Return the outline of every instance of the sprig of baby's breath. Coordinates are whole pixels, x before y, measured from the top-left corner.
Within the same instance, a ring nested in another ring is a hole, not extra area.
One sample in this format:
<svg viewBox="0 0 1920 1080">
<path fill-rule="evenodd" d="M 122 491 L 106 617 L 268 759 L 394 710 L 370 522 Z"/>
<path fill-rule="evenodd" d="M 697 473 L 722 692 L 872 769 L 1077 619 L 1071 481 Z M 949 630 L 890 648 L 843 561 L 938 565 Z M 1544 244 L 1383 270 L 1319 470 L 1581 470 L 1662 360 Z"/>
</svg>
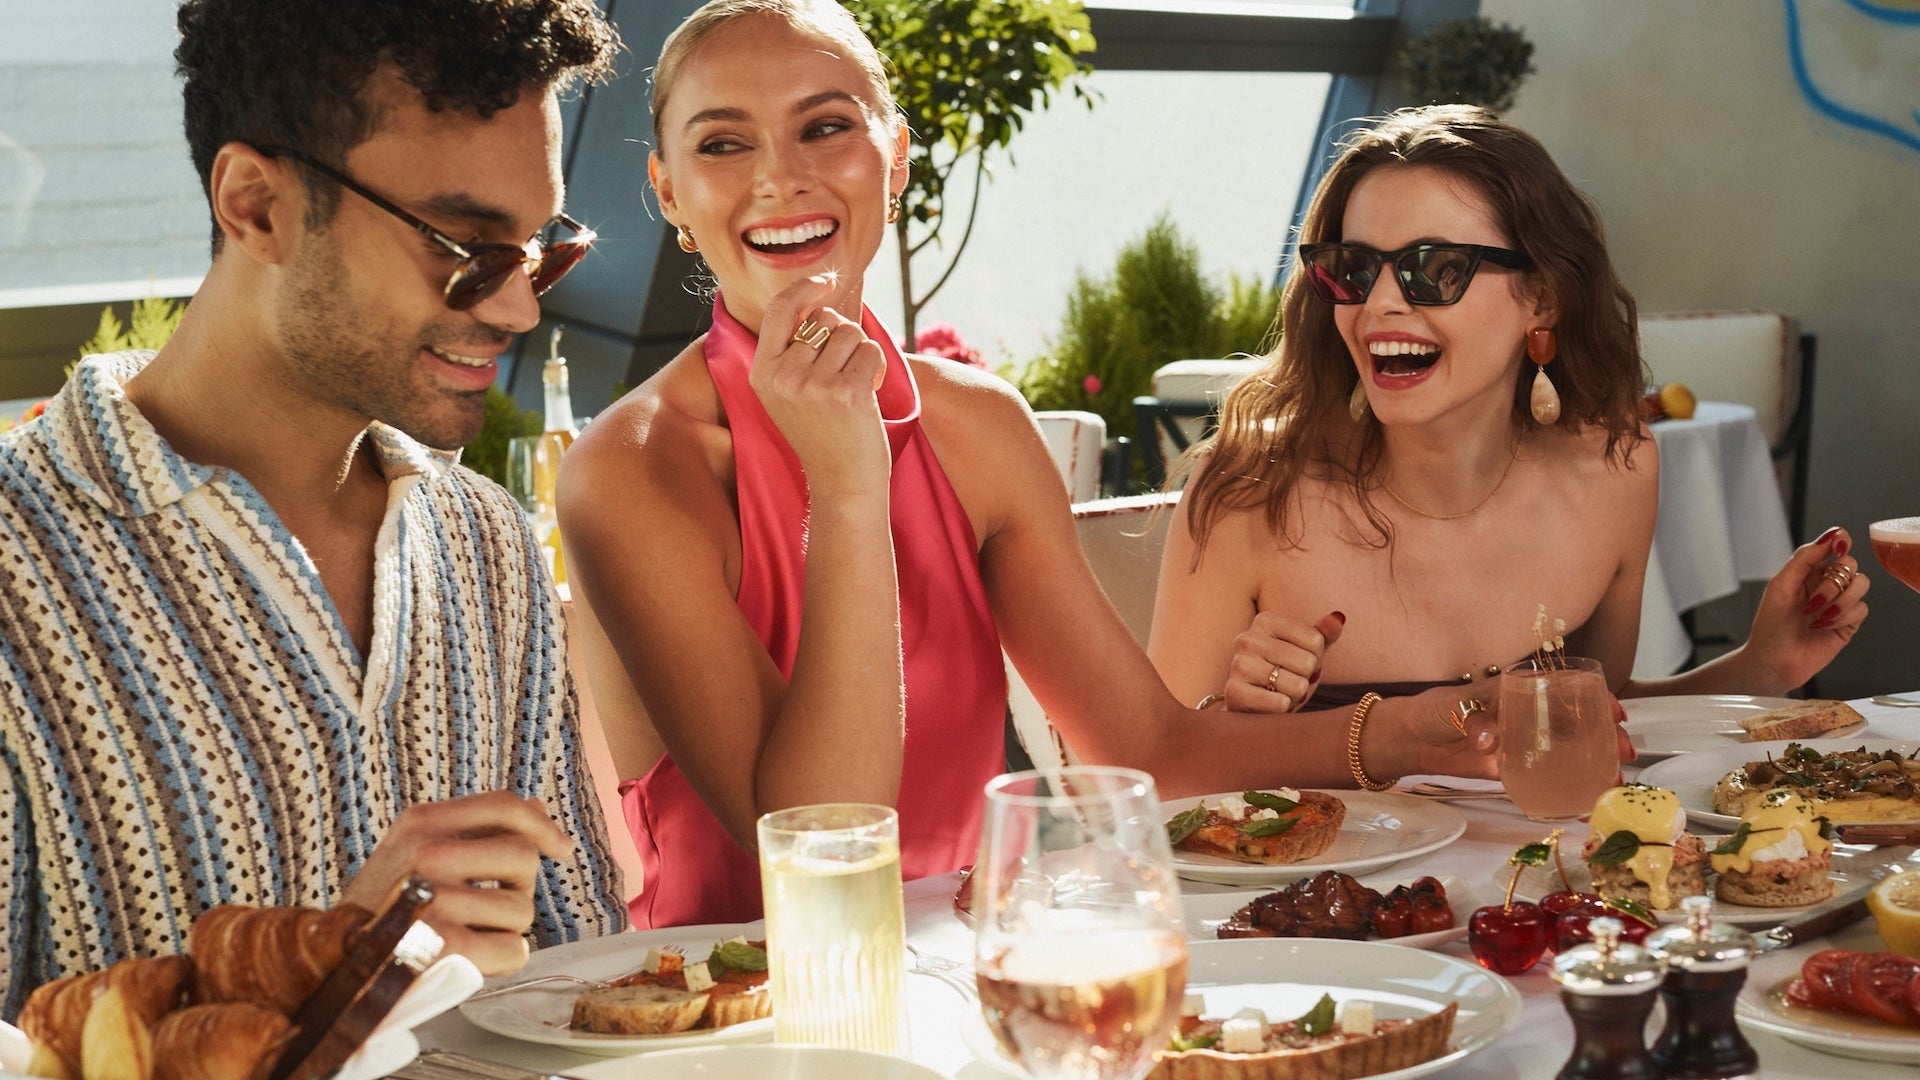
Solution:
<svg viewBox="0 0 1920 1080">
<path fill-rule="evenodd" d="M 1565 624 L 1563 619 L 1553 618 L 1549 624 L 1546 605 L 1540 604 L 1532 626 L 1532 630 L 1536 643 L 1533 659 L 1540 668 L 1554 670 L 1566 668 L 1566 647 L 1564 638 Z"/>
</svg>

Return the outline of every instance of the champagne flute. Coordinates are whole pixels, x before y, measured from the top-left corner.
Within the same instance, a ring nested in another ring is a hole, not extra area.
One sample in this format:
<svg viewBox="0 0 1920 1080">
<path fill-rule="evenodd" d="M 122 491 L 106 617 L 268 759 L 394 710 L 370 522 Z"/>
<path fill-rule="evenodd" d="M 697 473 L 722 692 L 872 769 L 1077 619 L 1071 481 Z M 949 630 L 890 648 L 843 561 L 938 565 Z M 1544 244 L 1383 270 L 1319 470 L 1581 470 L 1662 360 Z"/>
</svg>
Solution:
<svg viewBox="0 0 1920 1080">
<path fill-rule="evenodd" d="M 1547 658 L 1523 661 L 1502 671 L 1499 682 L 1500 774 L 1510 799 L 1529 819 L 1537 821 L 1571 820 L 1589 814 L 1597 797 L 1614 784 L 1620 774 L 1616 733 L 1609 691 L 1599 661 L 1551 653 Z"/>
<path fill-rule="evenodd" d="M 1153 1068 L 1155 1052 L 1167 1048 L 1182 1004 L 1187 972 L 1187 950 L 1165 822 L 1151 777 L 1138 771 L 1101 766 L 1005 774 L 989 783 L 980 854 L 973 877 L 977 921 L 976 968 L 982 1011 L 1001 1048 L 1039 1080 L 1137 1080 Z"/>
</svg>

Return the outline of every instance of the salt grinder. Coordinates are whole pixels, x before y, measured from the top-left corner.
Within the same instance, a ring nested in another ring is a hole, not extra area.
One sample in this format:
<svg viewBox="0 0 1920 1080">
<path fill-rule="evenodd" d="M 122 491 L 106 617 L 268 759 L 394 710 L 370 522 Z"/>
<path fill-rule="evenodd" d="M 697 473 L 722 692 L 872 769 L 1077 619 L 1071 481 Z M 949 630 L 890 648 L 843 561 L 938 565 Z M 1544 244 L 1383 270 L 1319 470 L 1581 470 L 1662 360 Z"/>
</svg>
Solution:
<svg viewBox="0 0 1920 1080">
<path fill-rule="evenodd" d="M 1735 1017 L 1735 1003 L 1757 948 L 1751 935 L 1737 928 L 1711 925 L 1708 916 L 1713 902 L 1708 896 L 1692 896 L 1681 901 L 1687 923 L 1657 931 L 1647 942 L 1648 949 L 1668 961 L 1668 973 L 1659 993 L 1666 1007 L 1666 1025 L 1651 1049 L 1652 1056 L 1666 1070 L 1665 1076 L 1687 1080 L 1732 1080 L 1759 1076 L 1759 1057 L 1739 1029 Z"/>
<path fill-rule="evenodd" d="M 1574 1043 L 1571 1055 L 1554 1080 L 1660 1080 L 1665 1074 L 1645 1046 L 1644 1029 L 1666 970 L 1666 962 L 1638 946 L 1621 942 L 1622 923 L 1616 918 L 1597 917 L 1588 925 L 1593 941 L 1568 950 L 1555 958 L 1552 976 L 1561 989 L 1561 998 L 1573 1021 Z"/>
</svg>

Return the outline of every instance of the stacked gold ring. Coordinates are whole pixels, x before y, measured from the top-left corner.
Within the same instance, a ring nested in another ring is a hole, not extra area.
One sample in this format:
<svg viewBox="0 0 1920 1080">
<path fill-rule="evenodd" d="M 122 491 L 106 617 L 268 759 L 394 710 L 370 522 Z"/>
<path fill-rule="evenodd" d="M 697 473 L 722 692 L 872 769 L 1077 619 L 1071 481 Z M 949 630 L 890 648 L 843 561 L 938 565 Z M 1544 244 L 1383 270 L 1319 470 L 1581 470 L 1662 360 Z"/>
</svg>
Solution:
<svg viewBox="0 0 1920 1080">
<path fill-rule="evenodd" d="M 1840 563 L 1831 563 L 1823 570 L 1821 577 L 1835 585 L 1836 593 L 1844 592 L 1851 582 L 1856 573 L 1855 569 Z"/>
<path fill-rule="evenodd" d="M 815 349 L 821 348 L 830 337 L 831 331 L 827 325 L 810 318 L 803 321 L 795 331 L 792 340 Z"/>
<path fill-rule="evenodd" d="M 1448 723 L 1461 735 L 1466 735 L 1465 721 L 1475 712 L 1485 711 L 1487 706 L 1475 699 L 1464 699 L 1456 704 L 1445 716 Z"/>
<path fill-rule="evenodd" d="M 1265 683 L 1265 688 L 1270 692 L 1279 693 L 1278 680 L 1282 674 L 1284 669 L 1279 665 L 1275 665 L 1272 669 Z"/>
</svg>

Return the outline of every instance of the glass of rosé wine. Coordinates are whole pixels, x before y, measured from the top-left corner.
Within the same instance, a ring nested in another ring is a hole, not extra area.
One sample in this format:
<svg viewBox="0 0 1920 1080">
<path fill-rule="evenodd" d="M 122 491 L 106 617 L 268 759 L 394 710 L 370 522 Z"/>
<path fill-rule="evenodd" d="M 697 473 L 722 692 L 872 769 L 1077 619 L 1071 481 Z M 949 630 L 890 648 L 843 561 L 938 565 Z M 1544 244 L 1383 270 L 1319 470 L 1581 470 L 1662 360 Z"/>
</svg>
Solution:
<svg viewBox="0 0 1920 1080">
<path fill-rule="evenodd" d="M 1137 1080 L 1153 1068 L 1155 1051 L 1166 1050 L 1179 1017 L 1187 975 L 1187 949 L 1166 824 L 1150 775 L 1132 770 L 1099 766 L 1005 774 L 989 783 L 979 858 L 973 876 L 978 991 L 985 1019 L 1003 1051 L 1039 1080 Z"/>
<path fill-rule="evenodd" d="M 1878 521 L 1870 526 L 1870 540 L 1876 559 L 1889 574 L 1915 590 L 1920 591 L 1920 516 Z"/>
</svg>

